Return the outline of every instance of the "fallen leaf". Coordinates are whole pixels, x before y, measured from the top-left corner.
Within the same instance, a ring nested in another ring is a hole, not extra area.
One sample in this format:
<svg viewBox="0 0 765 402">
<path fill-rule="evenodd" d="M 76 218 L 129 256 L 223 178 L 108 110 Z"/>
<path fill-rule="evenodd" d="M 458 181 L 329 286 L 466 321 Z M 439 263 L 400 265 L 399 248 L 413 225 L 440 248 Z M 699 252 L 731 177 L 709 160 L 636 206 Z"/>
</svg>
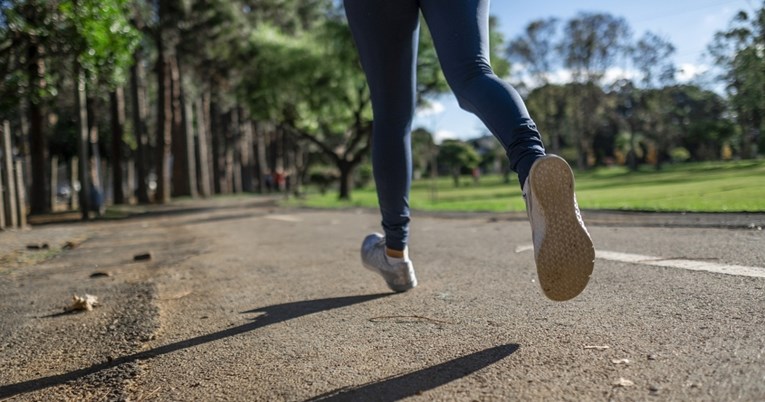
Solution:
<svg viewBox="0 0 765 402">
<path fill-rule="evenodd" d="M 73 295 L 73 299 L 72 304 L 65 309 L 67 311 L 92 311 L 94 307 L 99 306 L 98 298 L 95 296 L 86 294 L 82 297 L 77 295 Z"/>
</svg>

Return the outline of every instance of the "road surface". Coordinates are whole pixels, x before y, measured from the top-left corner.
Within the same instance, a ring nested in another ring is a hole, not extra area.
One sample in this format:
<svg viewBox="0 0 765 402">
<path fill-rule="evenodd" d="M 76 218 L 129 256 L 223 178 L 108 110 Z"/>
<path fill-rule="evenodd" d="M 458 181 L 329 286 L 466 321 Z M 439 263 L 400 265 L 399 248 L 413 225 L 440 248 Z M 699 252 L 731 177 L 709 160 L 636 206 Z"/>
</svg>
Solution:
<svg viewBox="0 0 765 402">
<path fill-rule="evenodd" d="M 529 224 L 517 215 L 462 214 L 458 216 L 414 214 L 410 251 L 421 286 L 402 295 L 389 292 L 381 278 L 361 267 L 358 248 L 364 235 L 378 228 L 378 215 L 366 210 L 325 211 L 278 208 L 253 200 L 220 200 L 182 204 L 121 220 L 42 226 L 26 232 L 0 232 L 0 400 L 242 400 L 465 400 L 763 400 L 765 394 L 765 246 L 762 214 L 689 218 L 664 228 L 658 216 L 585 213 L 598 253 L 593 278 L 584 293 L 572 301 L 561 303 L 546 300 L 537 286 Z M 96 295 L 101 303 L 91 312 L 64 313 L 72 295 Z M 48 243 L 50 250 L 26 250 L 26 245 Z M 149 260 L 134 261 L 134 256 L 150 252 Z"/>
</svg>

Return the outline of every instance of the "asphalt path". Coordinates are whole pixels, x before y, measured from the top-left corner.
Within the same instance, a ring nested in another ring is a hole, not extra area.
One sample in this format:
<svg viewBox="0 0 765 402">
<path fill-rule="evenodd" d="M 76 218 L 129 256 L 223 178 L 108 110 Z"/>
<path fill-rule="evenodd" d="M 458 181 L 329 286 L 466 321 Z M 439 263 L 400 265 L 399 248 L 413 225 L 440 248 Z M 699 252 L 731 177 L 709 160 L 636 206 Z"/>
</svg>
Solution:
<svg viewBox="0 0 765 402">
<path fill-rule="evenodd" d="M 582 296 L 565 303 L 547 301 L 537 285 L 529 225 L 518 215 L 466 214 L 454 215 L 414 214 L 410 252 L 421 285 L 403 295 L 389 292 L 381 278 L 361 267 L 358 248 L 365 234 L 379 229 L 379 217 L 368 210 L 332 211 L 281 209 L 258 202 L 230 200 L 186 204 L 117 221 L 45 226 L 25 232 L 0 232 L 0 400 L 287 400 L 615 400 L 763 400 L 765 394 L 765 233 L 761 228 L 763 214 L 691 216 L 585 213 L 598 253 L 593 278 Z M 100 306 L 87 313 L 63 313 L 71 294 L 99 296 Z M 49 243 L 52 259 L 34 258 L 40 251 L 23 249 L 31 244 Z M 152 258 L 135 262 L 133 256 L 149 252 Z"/>
</svg>

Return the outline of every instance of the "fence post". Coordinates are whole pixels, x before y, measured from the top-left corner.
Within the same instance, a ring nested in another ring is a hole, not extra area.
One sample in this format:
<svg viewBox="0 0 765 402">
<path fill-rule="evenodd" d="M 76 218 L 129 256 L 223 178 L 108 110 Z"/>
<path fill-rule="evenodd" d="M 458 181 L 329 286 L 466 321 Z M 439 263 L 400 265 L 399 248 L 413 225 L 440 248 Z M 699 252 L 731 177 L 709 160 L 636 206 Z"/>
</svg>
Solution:
<svg viewBox="0 0 765 402">
<path fill-rule="evenodd" d="M 18 227 L 17 216 L 16 201 L 15 180 L 13 172 L 13 150 L 11 144 L 10 122 L 6 120 L 3 124 L 3 128 L 2 149 L 4 157 L 3 181 L 5 190 L 5 202 L 7 206 L 8 214 L 8 223 L 11 228 Z"/>
<path fill-rule="evenodd" d="M 19 228 L 25 228 L 27 225 L 26 194 L 26 189 L 24 179 L 23 164 L 21 160 L 17 160 L 15 163 L 16 171 L 16 191 L 18 211 L 18 220 Z"/>
</svg>

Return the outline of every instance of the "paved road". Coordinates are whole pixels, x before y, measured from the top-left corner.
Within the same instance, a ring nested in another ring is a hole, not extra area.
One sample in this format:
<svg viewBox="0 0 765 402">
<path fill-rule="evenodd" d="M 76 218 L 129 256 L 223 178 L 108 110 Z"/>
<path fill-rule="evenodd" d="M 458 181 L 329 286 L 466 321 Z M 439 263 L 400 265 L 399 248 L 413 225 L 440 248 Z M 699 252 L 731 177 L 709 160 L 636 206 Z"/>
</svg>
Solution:
<svg viewBox="0 0 765 402">
<path fill-rule="evenodd" d="M 382 280 L 359 266 L 358 247 L 365 233 L 377 229 L 377 216 L 367 211 L 282 210 L 251 201 L 231 200 L 190 204 L 120 221 L 41 227 L 28 232 L 0 234 L 0 358 L 0 400 L 327 400 L 711 400 L 762 400 L 765 396 L 765 236 L 764 230 L 705 227 L 661 227 L 605 222 L 594 215 L 591 230 L 599 256 L 590 286 L 581 296 L 565 304 L 546 300 L 537 286 L 528 224 L 514 217 L 483 215 L 448 217 L 417 215 L 414 221 L 411 253 L 421 286 L 406 294 L 391 294 Z M 102 305 L 88 313 L 61 314 L 72 293 L 98 295 Z M 77 246 L 43 262 L 34 262 L 38 251 L 19 251 L 25 244 L 47 242 L 55 250 L 69 240 Z M 133 255 L 151 251 L 152 260 L 134 262 Z"/>
</svg>

